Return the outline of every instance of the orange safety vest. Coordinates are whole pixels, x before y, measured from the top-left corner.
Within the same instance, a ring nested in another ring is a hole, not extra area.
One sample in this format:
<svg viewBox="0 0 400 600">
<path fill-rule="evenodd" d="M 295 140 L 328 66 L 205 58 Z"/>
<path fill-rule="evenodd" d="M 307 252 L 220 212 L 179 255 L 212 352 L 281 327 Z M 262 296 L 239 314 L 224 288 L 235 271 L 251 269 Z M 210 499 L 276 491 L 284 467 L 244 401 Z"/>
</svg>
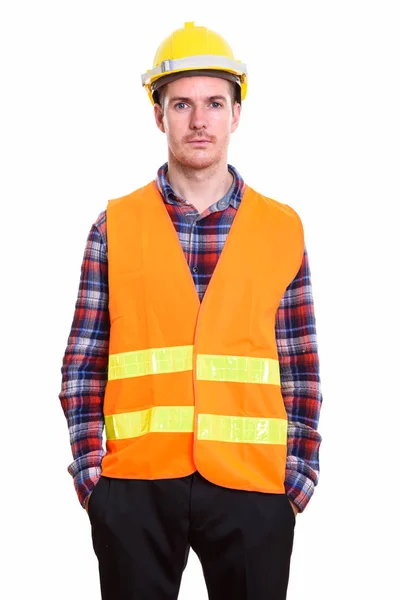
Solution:
<svg viewBox="0 0 400 600">
<path fill-rule="evenodd" d="M 109 202 L 107 212 L 109 275 L 109 309 L 111 322 L 108 373 L 104 404 L 107 452 L 102 461 L 102 474 L 110 477 L 140 479 L 176 478 L 186 476 L 198 470 L 206 479 L 224 487 L 274 493 L 283 493 L 287 450 L 287 416 L 281 392 L 278 356 L 275 335 L 275 319 L 277 309 L 286 289 L 300 268 L 304 251 L 303 227 L 294 209 L 259 194 L 247 186 L 221 255 L 201 304 L 175 229 L 154 181 L 131 194 Z"/>
</svg>

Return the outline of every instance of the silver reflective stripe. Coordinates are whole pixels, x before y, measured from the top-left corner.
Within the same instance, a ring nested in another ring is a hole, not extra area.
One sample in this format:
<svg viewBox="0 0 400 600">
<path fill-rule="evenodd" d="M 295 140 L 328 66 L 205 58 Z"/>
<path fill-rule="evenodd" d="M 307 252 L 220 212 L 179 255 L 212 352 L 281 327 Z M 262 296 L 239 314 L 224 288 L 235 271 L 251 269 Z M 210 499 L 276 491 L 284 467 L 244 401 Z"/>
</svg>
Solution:
<svg viewBox="0 0 400 600">
<path fill-rule="evenodd" d="M 239 75 L 247 74 L 247 69 L 246 65 L 224 56 L 206 55 L 198 55 L 200 56 L 186 57 L 174 60 L 166 60 L 156 67 L 141 76 L 142 84 L 143 85 L 147 84 L 153 77 L 174 71 L 204 68 L 213 68 L 231 71 Z"/>
</svg>

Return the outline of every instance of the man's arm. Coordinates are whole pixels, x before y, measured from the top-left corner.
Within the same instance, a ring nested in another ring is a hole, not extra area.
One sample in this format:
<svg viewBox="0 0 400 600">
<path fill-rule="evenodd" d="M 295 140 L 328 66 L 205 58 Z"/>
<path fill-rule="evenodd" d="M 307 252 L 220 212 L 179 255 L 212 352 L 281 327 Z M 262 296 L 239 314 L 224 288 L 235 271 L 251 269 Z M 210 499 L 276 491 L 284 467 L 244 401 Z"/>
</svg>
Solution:
<svg viewBox="0 0 400 600">
<path fill-rule="evenodd" d="M 281 378 L 281 388 L 288 418 L 288 442 L 285 485 L 286 492 L 291 502 L 295 504 L 300 512 L 304 510 L 311 497 L 318 482 L 319 472 L 319 450 L 321 438 L 317 430 L 322 398 L 320 386 L 319 366 L 314 309 L 307 251 L 305 248 L 302 264 L 296 277 L 288 287 L 277 311 L 275 331 L 279 358 Z"/>
<path fill-rule="evenodd" d="M 105 453 L 103 448 L 102 439 L 104 425 L 103 404 L 107 373 L 109 333 L 108 290 L 108 267 L 105 216 L 104 211 L 92 227 L 88 237 L 82 265 L 78 296 L 76 303 L 74 316 L 62 367 L 62 388 L 59 397 L 68 424 L 72 454 L 74 459 L 68 470 L 73 477 L 80 504 L 85 507 L 87 499 L 100 478 L 102 459 Z"/>
</svg>

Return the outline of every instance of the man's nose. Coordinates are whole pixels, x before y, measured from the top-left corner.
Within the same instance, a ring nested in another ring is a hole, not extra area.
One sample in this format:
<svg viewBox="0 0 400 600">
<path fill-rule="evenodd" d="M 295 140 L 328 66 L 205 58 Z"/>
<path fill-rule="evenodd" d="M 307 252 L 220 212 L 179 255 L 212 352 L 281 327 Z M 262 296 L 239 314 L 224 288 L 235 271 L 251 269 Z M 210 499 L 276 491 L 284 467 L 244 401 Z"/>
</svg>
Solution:
<svg viewBox="0 0 400 600">
<path fill-rule="evenodd" d="M 206 122 L 206 116 L 205 109 L 200 106 L 196 106 L 198 107 L 193 107 L 191 115 L 191 127 L 194 129 L 198 129 L 205 128 L 207 123 Z"/>
</svg>

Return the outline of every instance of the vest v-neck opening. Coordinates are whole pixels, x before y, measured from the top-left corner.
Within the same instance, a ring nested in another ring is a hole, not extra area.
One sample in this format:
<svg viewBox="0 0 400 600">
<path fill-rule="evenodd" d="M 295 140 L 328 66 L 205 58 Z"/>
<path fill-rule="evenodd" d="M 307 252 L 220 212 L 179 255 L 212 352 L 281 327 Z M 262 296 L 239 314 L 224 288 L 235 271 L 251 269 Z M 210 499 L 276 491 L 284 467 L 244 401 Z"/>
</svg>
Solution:
<svg viewBox="0 0 400 600">
<path fill-rule="evenodd" d="M 177 242 L 179 246 L 181 260 L 184 264 L 186 274 L 189 276 L 192 290 L 194 291 L 197 301 L 199 307 L 203 306 L 209 294 L 209 289 L 219 271 L 221 260 L 224 260 L 228 248 L 232 242 L 232 235 L 234 235 L 237 228 L 237 221 L 239 217 L 241 218 L 243 204 L 247 205 L 248 189 L 246 185 L 245 185 L 242 199 L 237 210 L 237 213 L 234 218 L 219 257 L 204 294 L 202 301 L 200 301 L 192 275 L 176 230 L 166 207 L 162 196 L 157 186 L 155 180 L 153 183 L 153 189 L 162 205 L 165 218 L 168 222 L 169 229 L 173 232 L 174 238 Z"/>
</svg>

